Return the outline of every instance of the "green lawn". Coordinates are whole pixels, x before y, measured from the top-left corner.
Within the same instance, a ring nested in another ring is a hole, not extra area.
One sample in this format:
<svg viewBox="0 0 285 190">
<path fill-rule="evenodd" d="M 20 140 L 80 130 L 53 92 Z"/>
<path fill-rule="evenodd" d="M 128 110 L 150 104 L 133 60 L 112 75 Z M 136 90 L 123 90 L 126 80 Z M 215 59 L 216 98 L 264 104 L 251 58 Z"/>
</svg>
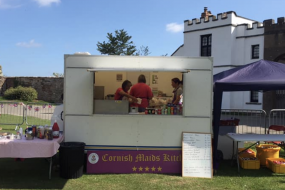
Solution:
<svg viewBox="0 0 285 190">
<path fill-rule="evenodd" d="M 237 168 L 231 166 L 229 161 L 225 161 L 222 163 L 218 172 L 213 179 L 183 178 L 179 175 L 147 174 L 118 174 L 90 175 L 84 174 L 81 178 L 69 180 L 63 179 L 59 177 L 59 172 L 53 171 L 51 180 L 48 180 L 48 162 L 43 159 L 26 159 L 22 162 L 15 162 L 14 159 L 0 159 L 0 189 L 63 189 L 68 190 L 72 189 L 76 190 L 95 189 L 103 190 L 104 189 L 125 190 L 133 189 L 137 190 L 144 189 L 154 189 L 161 190 L 170 189 L 217 190 L 223 189 L 227 190 L 231 189 L 236 190 L 285 190 L 285 175 L 275 174 L 265 167 L 258 170 L 241 170 L 240 174 L 237 173 Z"/>
<path fill-rule="evenodd" d="M 9 132 L 16 133 L 15 130 L 15 124 L 24 123 L 22 125 L 18 125 L 23 128 L 23 131 L 26 127 L 27 126 L 25 122 L 23 123 L 23 116 L 18 116 L 3 114 L 1 114 L 0 117 L 0 123 L 7 123 L 12 124 L 10 125 L 2 125 L 0 124 L 0 128 L 2 128 L 2 130 L 0 130 L 0 132 Z M 29 124 L 34 125 L 46 125 L 44 124 L 50 125 L 51 123 L 51 121 L 46 119 L 40 119 L 36 117 L 34 117 L 28 116 L 27 119 L 29 123 Z"/>
</svg>

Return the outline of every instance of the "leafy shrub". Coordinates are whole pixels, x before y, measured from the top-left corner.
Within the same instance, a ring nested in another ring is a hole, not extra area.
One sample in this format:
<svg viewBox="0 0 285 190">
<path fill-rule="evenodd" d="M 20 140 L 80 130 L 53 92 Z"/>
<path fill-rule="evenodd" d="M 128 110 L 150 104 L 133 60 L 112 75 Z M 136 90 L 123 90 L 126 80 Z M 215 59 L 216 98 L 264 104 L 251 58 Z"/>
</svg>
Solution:
<svg viewBox="0 0 285 190">
<path fill-rule="evenodd" d="M 30 87 L 25 87 L 19 86 L 15 88 L 10 88 L 4 92 L 4 98 L 11 100 L 16 100 L 31 101 L 36 99 L 38 95 L 37 91 L 34 88 Z"/>
</svg>

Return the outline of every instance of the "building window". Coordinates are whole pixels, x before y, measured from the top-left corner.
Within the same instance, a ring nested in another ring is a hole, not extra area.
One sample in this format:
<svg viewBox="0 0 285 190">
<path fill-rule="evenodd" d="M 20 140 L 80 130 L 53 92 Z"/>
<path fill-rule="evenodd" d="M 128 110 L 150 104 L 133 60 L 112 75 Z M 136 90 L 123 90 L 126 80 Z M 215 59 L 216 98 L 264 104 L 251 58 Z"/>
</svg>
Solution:
<svg viewBox="0 0 285 190">
<path fill-rule="evenodd" d="M 259 59 L 259 45 L 252 45 L 252 59 Z"/>
<path fill-rule="evenodd" d="M 250 102 L 258 102 L 258 91 L 251 91 L 250 94 Z"/>
<path fill-rule="evenodd" d="M 201 56 L 211 56 L 211 48 L 212 40 L 212 36 L 211 34 L 209 35 L 202 35 L 201 38 Z"/>
</svg>

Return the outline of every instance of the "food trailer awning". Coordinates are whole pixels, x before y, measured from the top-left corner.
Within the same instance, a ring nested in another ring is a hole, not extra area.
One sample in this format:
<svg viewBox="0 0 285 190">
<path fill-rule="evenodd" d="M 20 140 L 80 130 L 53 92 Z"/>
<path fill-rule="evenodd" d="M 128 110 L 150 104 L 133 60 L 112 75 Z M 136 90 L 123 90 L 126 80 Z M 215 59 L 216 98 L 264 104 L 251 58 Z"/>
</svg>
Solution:
<svg viewBox="0 0 285 190">
<path fill-rule="evenodd" d="M 187 69 L 170 69 L 158 68 L 160 69 L 155 68 L 151 69 L 153 68 L 148 68 L 144 69 L 140 68 L 99 68 L 93 69 L 89 68 L 91 69 L 87 69 L 87 71 L 92 72 L 97 72 L 101 71 L 105 72 L 120 71 L 127 71 L 132 72 L 130 71 L 136 72 L 140 72 L 138 71 L 143 72 L 176 72 L 187 73 L 191 71 Z"/>
</svg>

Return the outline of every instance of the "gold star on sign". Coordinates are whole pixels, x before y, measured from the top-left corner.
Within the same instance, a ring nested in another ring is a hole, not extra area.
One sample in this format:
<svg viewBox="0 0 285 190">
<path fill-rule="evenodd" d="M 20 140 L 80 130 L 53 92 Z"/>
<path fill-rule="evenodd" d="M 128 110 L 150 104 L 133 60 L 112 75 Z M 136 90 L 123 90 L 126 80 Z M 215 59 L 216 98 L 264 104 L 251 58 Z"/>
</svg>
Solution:
<svg viewBox="0 0 285 190">
<path fill-rule="evenodd" d="M 141 167 L 137 168 L 140 170 L 138 171 L 143 171 L 143 168 Z"/>
<path fill-rule="evenodd" d="M 135 171 L 138 169 L 135 167 L 133 167 L 132 170 Z"/>
<path fill-rule="evenodd" d="M 162 168 L 160 166 L 156 169 L 158 169 L 158 171 L 162 171 Z"/>
<path fill-rule="evenodd" d="M 151 170 L 154 171 L 157 169 L 154 167 L 152 167 Z"/>
<path fill-rule="evenodd" d="M 149 168 L 147 167 L 146 166 L 145 171 L 149 171 Z"/>
</svg>

